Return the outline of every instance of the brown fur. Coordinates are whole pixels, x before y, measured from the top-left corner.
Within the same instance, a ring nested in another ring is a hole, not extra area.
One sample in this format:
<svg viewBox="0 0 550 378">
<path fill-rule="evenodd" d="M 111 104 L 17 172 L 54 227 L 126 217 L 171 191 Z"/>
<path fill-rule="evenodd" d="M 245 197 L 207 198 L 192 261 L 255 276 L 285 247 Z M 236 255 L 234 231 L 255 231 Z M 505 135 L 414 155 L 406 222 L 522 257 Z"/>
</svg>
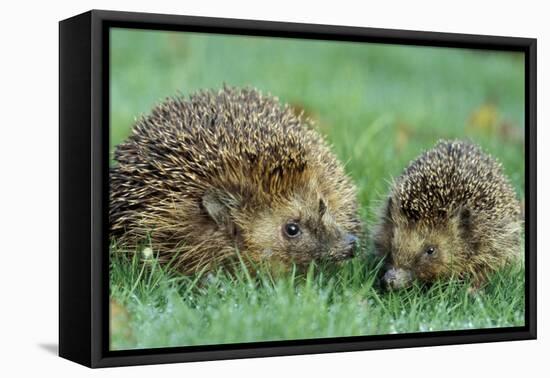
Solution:
<svg viewBox="0 0 550 378">
<path fill-rule="evenodd" d="M 171 98 L 153 109 L 152 113 L 137 122 L 129 139 L 117 147 L 115 154 L 116 165 L 111 170 L 110 222 L 112 235 L 119 244 L 132 247 L 147 241 L 164 262 L 177 254 L 176 264 L 182 272 L 193 272 L 204 268 L 209 269 L 233 263 L 238 249 L 245 261 L 259 262 L 268 261 L 288 267 L 290 263 L 306 264 L 313 260 L 327 258 L 336 260 L 349 257 L 354 243 L 353 236 L 360 230 L 354 186 L 344 172 L 343 168 L 319 134 L 312 130 L 309 122 L 294 114 L 288 106 L 281 106 L 276 98 L 265 96 L 253 89 L 224 88 L 218 91 L 202 91 L 186 99 L 181 97 Z M 288 222 L 295 222 L 301 229 L 300 237 L 290 238 L 285 235 L 284 228 Z"/>
<path fill-rule="evenodd" d="M 427 282 L 440 278 L 457 277 L 471 277 L 476 284 L 483 282 L 487 274 L 501 267 L 518 256 L 521 249 L 521 230 L 520 207 L 513 188 L 504 173 L 500 164 L 475 145 L 460 141 L 441 141 L 433 148 L 414 160 L 392 186 L 390 194 L 382 208 L 381 221 L 374 233 L 375 248 L 379 254 L 386 256 L 389 268 L 384 277 L 385 284 L 396 287 L 408 286 L 414 278 Z M 430 255 L 429 247 L 435 248 Z"/>
</svg>

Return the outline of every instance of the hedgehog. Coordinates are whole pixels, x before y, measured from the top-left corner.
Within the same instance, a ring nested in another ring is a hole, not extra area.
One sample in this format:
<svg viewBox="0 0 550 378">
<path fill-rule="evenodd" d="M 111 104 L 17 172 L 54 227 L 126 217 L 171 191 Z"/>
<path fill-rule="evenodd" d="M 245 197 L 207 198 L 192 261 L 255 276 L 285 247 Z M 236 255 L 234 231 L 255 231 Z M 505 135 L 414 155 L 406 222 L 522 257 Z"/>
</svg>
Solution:
<svg viewBox="0 0 550 378">
<path fill-rule="evenodd" d="M 172 262 L 180 272 L 187 274 L 234 266 L 237 261 L 248 265 L 266 262 L 274 267 L 286 269 L 292 266 L 303 267 L 315 261 L 337 262 L 353 257 L 361 230 L 355 186 L 323 137 L 314 130 L 312 121 L 293 111 L 290 106 L 281 104 L 277 98 L 252 88 L 236 88 L 225 86 L 219 90 L 203 90 L 186 97 L 179 95 L 168 98 L 146 115 L 137 120 L 128 139 L 116 147 L 113 166 L 110 170 L 110 204 L 109 219 L 112 241 L 127 251 L 137 251 L 140 247 L 152 250 L 161 262 Z"/>
<path fill-rule="evenodd" d="M 426 283 L 453 278 L 470 280 L 472 290 L 479 288 L 487 279 L 488 274 L 517 259 L 521 248 L 522 223 L 520 213 L 520 205 L 513 188 L 500 163 L 471 142 L 458 140 L 446 141 L 442 140 L 432 149 L 422 154 L 407 167 L 391 186 L 390 193 L 381 208 L 380 220 L 373 233 L 373 240 L 376 253 L 385 257 L 386 268 L 383 272 L 382 284 L 389 289 L 400 289 L 411 285 L 415 280 Z"/>
</svg>

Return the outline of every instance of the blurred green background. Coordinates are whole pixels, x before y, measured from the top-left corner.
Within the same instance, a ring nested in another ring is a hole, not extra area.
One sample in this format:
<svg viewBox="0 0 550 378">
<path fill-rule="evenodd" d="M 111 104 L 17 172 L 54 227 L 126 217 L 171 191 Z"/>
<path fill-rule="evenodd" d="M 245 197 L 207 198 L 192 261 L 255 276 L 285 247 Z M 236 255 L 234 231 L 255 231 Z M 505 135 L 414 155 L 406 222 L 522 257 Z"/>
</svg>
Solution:
<svg viewBox="0 0 550 378">
<path fill-rule="evenodd" d="M 519 199 L 524 199 L 524 56 L 517 53 L 460 49 L 271 38 L 117 29 L 111 29 L 111 149 L 127 137 L 136 118 L 147 113 L 165 98 L 179 93 L 185 95 L 200 89 L 217 89 L 224 85 L 254 87 L 273 95 L 314 119 L 320 132 L 324 134 L 358 186 L 362 215 L 368 225 L 373 220 L 377 204 L 387 190 L 389 180 L 400 173 L 410 160 L 442 138 L 468 138 L 478 143 L 500 160 L 516 188 Z M 132 299 L 136 294 L 121 289 L 126 285 L 137 287 L 131 279 L 120 271 L 114 271 L 111 291 L 120 304 L 132 310 L 135 328 L 143 329 L 151 320 Z M 467 311 L 460 315 L 468 321 L 457 320 L 456 328 L 515 324 L 523 321 L 523 298 L 512 301 L 514 308 L 494 310 L 494 314 L 507 314 L 507 318 L 482 323 L 469 321 L 477 316 Z M 191 341 L 181 338 L 171 342 L 151 341 L 152 345 L 185 345 L 189 343 L 215 343 L 224 341 L 205 331 Z M 236 341 L 275 339 L 282 335 L 259 333 L 241 339 L 224 335 Z M 421 330 L 418 325 L 425 320 L 409 317 L 400 332 Z M 391 328 L 363 329 L 356 332 L 383 333 Z M 435 313 L 425 309 L 425 317 L 440 316 L 441 307 Z M 454 308 L 457 303 L 447 299 L 442 309 Z M 131 345 L 122 337 L 118 347 Z M 449 315 L 439 320 L 443 330 Z M 133 346 L 149 346 L 146 339 Z M 511 292 L 522 294 L 521 286 L 517 286 Z M 394 298 L 392 304 L 398 308 L 400 302 Z M 282 327 L 289 320 L 281 317 Z M 330 331 L 339 335 L 337 326 Z M 312 312 L 319 304 L 313 301 Z M 515 285 L 524 285 L 521 278 Z M 332 321 L 338 324 L 338 314 Z M 356 334 L 352 330 L 341 334 Z M 152 299 L 142 298 L 140 303 Z M 202 319 L 199 311 L 197 323 Z"/>
<path fill-rule="evenodd" d="M 385 180 L 400 172 L 408 161 L 441 138 L 469 138 L 479 143 L 501 160 L 521 196 L 524 188 L 524 63 L 523 54 L 460 49 L 253 37 L 231 36 L 138 30 L 115 29 L 111 33 L 111 146 L 118 144 L 127 136 L 135 119 L 169 96 L 179 93 L 185 95 L 200 89 L 221 87 L 224 83 L 235 86 L 251 86 L 276 96 L 315 119 L 321 132 L 325 134 L 361 189 L 361 199 L 367 204 L 386 188 Z"/>
</svg>

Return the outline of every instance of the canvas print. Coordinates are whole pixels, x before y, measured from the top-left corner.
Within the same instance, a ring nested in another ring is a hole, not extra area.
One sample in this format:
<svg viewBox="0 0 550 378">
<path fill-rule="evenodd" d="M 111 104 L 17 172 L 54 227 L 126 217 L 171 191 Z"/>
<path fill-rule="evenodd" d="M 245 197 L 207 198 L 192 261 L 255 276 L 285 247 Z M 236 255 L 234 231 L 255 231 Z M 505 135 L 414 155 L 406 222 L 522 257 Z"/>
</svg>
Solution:
<svg viewBox="0 0 550 378">
<path fill-rule="evenodd" d="M 109 166 L 109 321 L 110 351 L 124 350 L 466 330 L 525 326 L 524 217 L 525 179 L 525 54 L 490 50 L 115 28 L 109 30 Z"/>
</svg>

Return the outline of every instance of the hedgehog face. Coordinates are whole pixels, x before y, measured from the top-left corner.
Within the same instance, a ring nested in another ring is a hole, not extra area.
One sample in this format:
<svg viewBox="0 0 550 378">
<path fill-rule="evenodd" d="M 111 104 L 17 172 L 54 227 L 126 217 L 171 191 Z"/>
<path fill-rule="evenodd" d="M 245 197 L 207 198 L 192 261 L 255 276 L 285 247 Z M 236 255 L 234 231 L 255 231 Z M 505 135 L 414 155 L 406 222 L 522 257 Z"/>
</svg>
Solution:
<svg viewBox="0 0 550 378">
<path fill-rule="evenodd" d="M 252 257 L 261 260 L 273 260 L 304 265 L 314 260 L 318 261 L 325 260 L 337 261 L 353 257 L 354 252 L 357 242 L 357 237 L 339 224 L 324 200 L 316 197 L 311 199 L 297 198 L 277 204 L 251 219 L 250 224 L 243 227 L 243 238 L 247 249 Z"/>
<path fill-rule="evenodd" d="M 388 268 L 383 277 L 383 282 L 389 289 L 398 289 L 410 286 L 415 279 L 423 282 L 431 282 L 437 279 L 448 277 L 456 270 L 455 266 L 460 266 L 460 260 L 465 254 L 461 225 L 456 217 L 438 223 L 418 221 L 411 221 L 398 215 L 393 217 L 392 225 L 389 233 L 386 237 L 385 245 L 383 239 L 378 248 L 385 249 Z"/>
<path fill-rule="evenodd" d="M 398 227 L 394 230 L 394 234 L 391 244 L 391 252 L 389 256 L 389 260 L 391 267 L 386 273 L 384 277 L 384 281 L 389 288 L 401 288 L 409 286 L 415 278 L 424 282 L 429 282 L 448 274 L 450 259 L 454 245 L 453 236 L 448 234 L 440 229 L 432 229 L 420 226 L 412 226 L 405 229 Z"/>
</svg>

